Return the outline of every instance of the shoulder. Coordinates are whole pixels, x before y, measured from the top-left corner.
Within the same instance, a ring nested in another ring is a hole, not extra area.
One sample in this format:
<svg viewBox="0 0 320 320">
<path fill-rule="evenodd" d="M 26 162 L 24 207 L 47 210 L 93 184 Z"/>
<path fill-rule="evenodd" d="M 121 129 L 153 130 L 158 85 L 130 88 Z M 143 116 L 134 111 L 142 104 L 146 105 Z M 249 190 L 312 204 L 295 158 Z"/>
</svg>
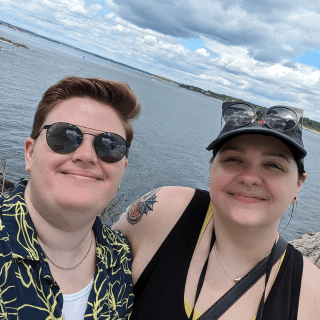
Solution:
<svg viewBox="0 0 320 320">
<path fill-rule="evenodd" d="M 149 192 L 128 207 L 126 211 L 122 215 L 117 223 L 112 227 L 121 231 L 128 240 L 131 250 L 133 260 L 132 275 L 133 284 L 135 283 L 149 262 L 180 218 L 195 195 L 195 189 L 182 187 L 170 187 L 159 188 Z"/>
<path fill-rule="evenodd" d="M 303 260 L 304 264 L 303 271 L 301 287 L 301 291 L 302 293 L 304 289 L 304 294 L 311 295 L 309 296 L 315 295 L 318 299 L 319 311 L 320 309 L 320 269 L 318 268 L 311 262 L 306 258 L 304 256 Z"/>
<path fill-rule="evenodd" d="M 121 231 L 129 241 L 130 245 L 133 250 L 133 255 L 136 248 L 146 241 L 150 240 L 154 243 L 159 241 L 162 242 L 181 216 L 195 194 L 195 189 L 183 187 L 176 187 L 170 186 L 168 187 L 162 187 L 149 192 L 128 207 L 113 228 Z"/>
<path fill-rule="evenodd" d="M 318 268 L 306 258 L 304 256 L 303 261 L 303 270 L 301 286 L 299 305 L 298 319 L 320 319 L 320 269 Z"/>
<path fill-rule="evenodd" d="M 139 199 L 130 205 L 122 215 L 118 222 L 114 226 L 114 228 L 123 232 L 126 237 L 131 231 L 135 232 L 141 229 L 149 228 L 161 222 L 161 224 L 156 226 L 159 228 L 165 227 L 165 225 L 172 223 L 177 220 L 177 218 L 181 216 L 184 210 L 194 196 L 195 189 L 183 187 L 174 187 L 169 186 L 156 189 L 149 192 L 144 195 Z"/>
</svg>

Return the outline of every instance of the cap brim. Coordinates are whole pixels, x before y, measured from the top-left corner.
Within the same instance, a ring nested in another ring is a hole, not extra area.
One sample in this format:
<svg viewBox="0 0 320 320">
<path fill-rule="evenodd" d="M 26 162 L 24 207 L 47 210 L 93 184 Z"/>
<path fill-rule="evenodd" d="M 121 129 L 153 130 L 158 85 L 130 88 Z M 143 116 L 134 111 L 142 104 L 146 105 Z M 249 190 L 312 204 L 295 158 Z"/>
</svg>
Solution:
<svg viewBox="0 0 320 320">
<path fill-rule="evenodd" d="M 297 161 L 303 158 L 307 155 L 307 152 L 302 146 L 292 139 L 286 134 L 270 129 L 267 127 L 256 126 L 254 127 L 245 127 L 235 128 L 232 130 L 223 134 L 223 132 L 221 132 L 217 139 L 214 140 L 207 148 L 207 150 L 213 150 L 217 152 L 222 145 L 228 140 L 236 136 L 246 134 L 261 134 L 273 136 L 279 139 L 285 143 L 290 149 L 294 156 Z"/>
</svg>

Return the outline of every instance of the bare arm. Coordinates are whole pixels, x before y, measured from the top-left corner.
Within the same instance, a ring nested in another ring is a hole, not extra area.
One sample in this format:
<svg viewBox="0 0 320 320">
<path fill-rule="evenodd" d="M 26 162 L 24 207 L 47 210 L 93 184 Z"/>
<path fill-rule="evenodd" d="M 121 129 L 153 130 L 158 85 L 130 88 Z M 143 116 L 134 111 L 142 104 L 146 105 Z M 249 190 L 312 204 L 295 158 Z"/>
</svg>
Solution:
<svg viewBox="0 0 320 320">
<path fill-rule="evenodd" d="M 306 258 L 304 258 L 304 264 L 300 295 L 298 315 L 298 320 L 320 320 L 320 270 L 314 265 Z"/>
<path fill-rule="evenodd" d="M 135 283 L 144 269 L 181 216 L 187 206 L 193 197 L 195 190 L 190 188 L 180 187 L 162 187 L 149 192 L 127 208 L 113 228 L 122 232 L 128 240 L 131 248 L 133 260 L 132 275 L 133 283 Z"/>
</svg>

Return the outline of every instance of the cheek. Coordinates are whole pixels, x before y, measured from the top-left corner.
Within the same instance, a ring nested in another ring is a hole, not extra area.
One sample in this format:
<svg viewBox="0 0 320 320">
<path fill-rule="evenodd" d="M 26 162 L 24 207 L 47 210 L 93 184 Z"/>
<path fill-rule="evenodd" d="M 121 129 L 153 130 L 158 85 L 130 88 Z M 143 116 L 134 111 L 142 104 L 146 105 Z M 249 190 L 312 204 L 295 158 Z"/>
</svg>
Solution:
<svg viewBox="0 0 320 320">
<path fill-rule="evenodd" d="M 124 159 L 119 162 L 114 164 L 108 164 L 104 163 L 103 166 L 103 170 L 105 174 L 105 177 L 110 181 L 115 184 L 117 188 L 121 181 L 125 171 L 125 163 Z"/>
<path fill-rule="evenodd" d="M 212 167 L 210 172 L 209 189 L 210 195 L 212 200 L 218 196 L 220 191 L 224 190 L 224 189 L 230 182 L 230 177 L 226 173 L 221 170 L 217 169 L 219 168 Z"/>
<path fill-rule="evenodd" d="M 34 163 L 34 165 L 32 169 L 31 170 L 35 171 L 37 175 L 43 175 L 43 179 L 47 177 L 49 179 L 52 174 L 57 174 L 55 173 L 60 172 L 63 165 L 70 160 L 70 156 L 69 154 L 48 153 L 39 155 Z"/>
<path fill-rule="evenodd" d="M 292 201 L 298 188 L 298 185 L 297 180 L 293 179 L 277 179 L 268 183 L 267 186 L 269 192 L 272 196 L 274 203 L 282 203 L 281 207 L 283 207 L 285 211 L 288 208 Z"/>
<path fill-rule="evenodd" d="M 236 176 L 233 172 L 225 170 L 224 170 L 220 167 L 212 167 L 210 171 L 210 179 L 209 184 L 212 185 L 216 185 L 216 187 L 220 188 L 227 185 L 233 181 L 234 179 L 235 181 Z"/>
</svg>

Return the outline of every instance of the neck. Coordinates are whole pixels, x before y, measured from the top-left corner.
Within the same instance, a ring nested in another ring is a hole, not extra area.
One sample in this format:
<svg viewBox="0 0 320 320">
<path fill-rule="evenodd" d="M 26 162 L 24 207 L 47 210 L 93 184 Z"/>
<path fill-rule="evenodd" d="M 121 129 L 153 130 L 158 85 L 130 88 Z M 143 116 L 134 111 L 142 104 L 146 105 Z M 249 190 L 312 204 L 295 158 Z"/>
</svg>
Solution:
<svg viewBox="0 0 320 320">
<path fill-rule="evenodd" d="M 59 211 L 59 213 L 55 212 L 52 208 L 47 208 L 45 211 L 45 215 L 38 211 L 33 204 L 26 188 L 25 197 L 25 202 L 30 216 L 37 232 L 37 236 L 41 243 L 41 245 L 50 257 L 50 253 L 58 252 L 61 254 L 65 253 L 69 254 L 78 252 L 81 247 L 88 247 L 87 244 L 90 244 L 91 232 L 95 219 L 82 221 L 81 219 L 75 219 L 73 214 L 73 221 L 69 221 L 72 219 L 67 213 Z"/>
<path fill-rule="evenodd" d="M 225 221 L 220 221 L 217 214 L 216 216 L 214 213 L 213 220 L 216 238 L 215 246 L 220 258 L 228 265 L 233 266 L 234 269 L 243 270 L 244 273 L 251 269 L 255 265 L 270 253 L 275 242 L 279 236 L 277 229 L 279 227 L 275 225 L 268 227 L 256 227 L 231 224 L 226 224 Z"/>
</svg>

